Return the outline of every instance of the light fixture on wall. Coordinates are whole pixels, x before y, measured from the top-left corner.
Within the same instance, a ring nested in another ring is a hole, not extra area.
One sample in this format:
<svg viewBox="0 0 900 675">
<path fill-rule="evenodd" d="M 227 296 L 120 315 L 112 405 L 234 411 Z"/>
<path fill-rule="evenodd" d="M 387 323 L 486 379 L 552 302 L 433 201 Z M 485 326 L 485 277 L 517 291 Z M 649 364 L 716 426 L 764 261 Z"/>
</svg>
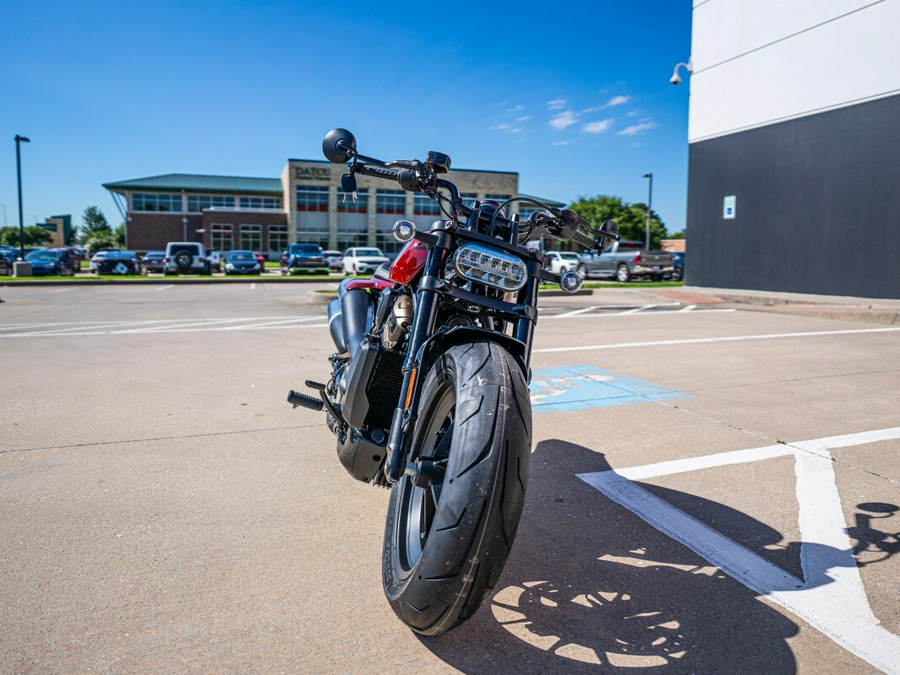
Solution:
<svg viewBox="0 0 900 675">
<path fill-rule="evenodd" d="M 677 64 L 674 69 L 672 77 L 670 79 L 670 83 L 677 86 L 682 80 L 678 72 L 679 67 L 684 67 L 688 73 L 693 73 L 693 64 L 691 58 L 687 63 L 681 62 Z"/>
</svg>

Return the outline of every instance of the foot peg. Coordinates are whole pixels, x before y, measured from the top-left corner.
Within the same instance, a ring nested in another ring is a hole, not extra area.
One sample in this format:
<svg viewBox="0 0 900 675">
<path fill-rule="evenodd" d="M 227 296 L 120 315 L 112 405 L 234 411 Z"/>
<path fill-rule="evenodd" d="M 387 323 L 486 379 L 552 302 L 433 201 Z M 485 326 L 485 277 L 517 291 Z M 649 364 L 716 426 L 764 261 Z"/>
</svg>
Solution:
<svg viewBox="0 0 900 675">
<path fill-rule="evenodd" d="M 301 406 L 316 411 L 322 411 L 324 407 L 324 403 L 320 398 L 316 398 L 290 389 L 286 400 L 295 408 Z"/>
<path fill-rule="evenodd" d="M 326 391 L 326 385 L 309 379 L 305 380 L 306 386 L 312 389 L 319 391 Z"/>
</svg>

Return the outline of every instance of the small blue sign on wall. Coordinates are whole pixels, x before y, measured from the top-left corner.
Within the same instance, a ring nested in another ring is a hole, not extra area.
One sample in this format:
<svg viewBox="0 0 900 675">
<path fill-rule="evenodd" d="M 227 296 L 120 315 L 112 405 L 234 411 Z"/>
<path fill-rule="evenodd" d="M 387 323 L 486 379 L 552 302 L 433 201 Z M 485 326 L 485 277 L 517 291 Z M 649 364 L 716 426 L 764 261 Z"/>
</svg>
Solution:
<svg viewBox="0 0 900 675">
<path fill-rule="evenodd" d="M 641 380 L 624 376 L 589 365 L 578 365 L 541 369 L 533 371 L 530 389 L 533 412 L 537 414 L 626 405 L 691 397 L 691 395 Z"/>
</svg>

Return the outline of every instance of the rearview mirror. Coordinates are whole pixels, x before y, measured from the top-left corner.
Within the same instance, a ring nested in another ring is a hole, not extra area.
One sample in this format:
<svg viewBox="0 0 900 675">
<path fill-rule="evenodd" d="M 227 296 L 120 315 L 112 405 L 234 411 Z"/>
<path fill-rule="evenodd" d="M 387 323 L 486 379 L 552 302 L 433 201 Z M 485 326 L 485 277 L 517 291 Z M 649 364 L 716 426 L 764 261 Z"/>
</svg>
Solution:
<svg viewBox="0 0 900 675">
<path fill-rule="evenodd" d="M 327 133 L 322 144 L 323 153 L 328 160 L 334 163 L 346 163 L 356 155 L 356 140 L 353 134 L 348 130 L 341 128 L 335 128 Z"/>
<path fill-rule="evenodd" d="M 613 219 L 608 219 L 600 226 L 600 231 L 601 235 L 605 235 L 602 240 L 602 251 L 609 251 L 619 239 L 617 223 Z"/>
</svg>

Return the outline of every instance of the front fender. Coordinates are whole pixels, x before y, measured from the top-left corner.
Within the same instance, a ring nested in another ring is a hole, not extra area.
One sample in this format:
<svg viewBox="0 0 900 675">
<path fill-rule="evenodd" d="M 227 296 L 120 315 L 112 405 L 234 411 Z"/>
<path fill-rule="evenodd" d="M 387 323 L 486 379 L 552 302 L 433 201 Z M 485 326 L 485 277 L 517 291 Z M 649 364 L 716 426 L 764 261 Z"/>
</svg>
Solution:
<svg viewBox="0 0 900 675">
<path fill-rule="evenodd" d="M 526 362 L 526 345 L 516 338 L 484 328 L 469 326 L 456 326 L 445 330 L 440 330 L 428 339 L 421 347 L 416 359 L 417 367 L 430 363 L 440 352 L 456 345 L 477 340 L 490 340 L 496 342 L 506 348 L 513 356 L 528 382 L 528 370 Z"/>
</svg>

